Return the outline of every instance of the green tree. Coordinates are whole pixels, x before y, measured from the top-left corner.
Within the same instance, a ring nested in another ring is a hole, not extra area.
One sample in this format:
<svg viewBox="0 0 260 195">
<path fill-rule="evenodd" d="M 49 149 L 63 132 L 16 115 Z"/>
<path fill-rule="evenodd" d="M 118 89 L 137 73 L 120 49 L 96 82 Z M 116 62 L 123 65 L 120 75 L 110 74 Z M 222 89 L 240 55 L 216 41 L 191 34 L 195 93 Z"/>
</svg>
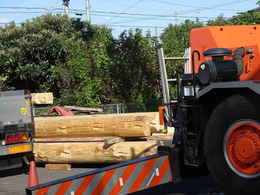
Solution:
<svg viewBox="0 0 260 195">
<path fill-rule="evenodd" d="M 5 28 L 0 29 L 0 37 L 2 41 L 0 45 L 0 53 L 1 89 L 13 88 L 16 89 L 28 89 L 33 92 L 48 91 L 53 91 L 56 98 L 59 98 L 58 103 L 63 104 L 71 103 L 76 104 L 92 105 L 106 99 L 107 95 L 105 91 L 99 89 L 104 89 L 105 78 L 109 71 L 109 59 L 106 51 L 109 44 L 109 40 L 112 39 L 111 31 L 104 27 L 100 27 L 92 25 L 60 15 L 45 15 L 26 22 L 16 27 L 14 23 Z M 93 80 L 98 81 L 93 84 Z M 92 100 L 87 100 L 90 96 Z M 86 91 L 86 89 L 93 89 Z"/>
<path fill-rule="evenodd" d="M 142 104 L 144 109 L 149 110 L 156 109 L 153 107 L 157 107 L 160 94 L 159 79 L 159 69 L 157 59 L 156 51 L 154 45 L 150 39 L 143 36 L 141 30 L 137 29 L 123 32 L 119 37 L 120 38 L 114 40 L 110 50 L 110 55 L 113 60 L 113 64 L 110 72 L 113 83 L 113 93 L 114 101 L 135 102 Z"/>
<path fill-rule="evenodd" d="M 219 26 L 232 25 L 232 21 L 229 20 L 225 18 L 224 17 L 222 14 L 220 17 L 219 15 L 216 19 L 212 20 L 209 20 L 207 23 L 208 26 Z"/>
</svg>

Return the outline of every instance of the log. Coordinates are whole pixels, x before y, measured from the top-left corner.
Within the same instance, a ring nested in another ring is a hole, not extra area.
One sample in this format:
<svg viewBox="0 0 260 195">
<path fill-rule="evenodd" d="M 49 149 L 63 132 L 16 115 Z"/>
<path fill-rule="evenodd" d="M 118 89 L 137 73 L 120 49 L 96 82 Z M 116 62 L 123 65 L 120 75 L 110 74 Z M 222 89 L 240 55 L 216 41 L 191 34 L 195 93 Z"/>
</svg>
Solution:
<svg viewBox="0 0 260 195">
<path fill-rule="evenodd" d="M 71 170 L 71 165 L 69 164 L 46 164 L 45 167 L 47 170 L 60 171 L 58 170 L 62 171 L 66 171 Z"/>
<path fill-rule="evenodd" d="M 32 104 L 38 105 L 45 104 L 53 104 L 53 94 L 51 93 L 31 93 L 32 100 Z"/>
<path fill-rule="evenodd" d="M 119 138 L 115 136 L 111 137 L 84 137 L 72 138 L 68 137 L 56 138 L 35 138 L 34 137 L 33 142 L 38 143 L 56 143 L 60 142 L 58 143 L 73 142 L 106 142 L 104 141 L 112 139 L 117 138 Z"/>
<path fill-rule="evenodd" d="M 142 141 L 138 142 L 122 142 L 114 144 L 104 150 L 104 142 L 98 142 L 74 143 L 34 143 L 34 147 L 33 150 L 36 162 L 41 163 L 57 163 L 61 164 L 63 163 L 67 164 L 74 163 L 116 163 L 150 155 L 157 153 L 158 142 L 154 141 Z"/>
<path fill-rule="evenodd" d="M 42 117 L 35 117 L 35 137 L 38 138 L 58 138 L 67 137 L 74 138 L 108 136 L 131 137 L 135 137 L 150 136 L 152 133 L 157 131 L 160 126 L 158 126 L 159 120 L 159 116 L 157 112 L 151 113 L 141 113 L 119 114 L 112 114 L 92 115 L 76 116 Z"/>
</svg>

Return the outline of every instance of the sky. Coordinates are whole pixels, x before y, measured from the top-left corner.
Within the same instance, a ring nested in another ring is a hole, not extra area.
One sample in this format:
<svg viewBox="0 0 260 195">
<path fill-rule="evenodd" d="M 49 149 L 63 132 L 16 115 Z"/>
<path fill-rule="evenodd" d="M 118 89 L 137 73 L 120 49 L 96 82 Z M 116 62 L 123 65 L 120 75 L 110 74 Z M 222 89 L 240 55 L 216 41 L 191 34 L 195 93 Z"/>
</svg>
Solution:
<svg viewBox="0 0 260 195">
<path fill-rule="evenodd" d="M 203 0 L 125 0 L 90 0 L 91 4 L 91 23 L 99 25 L 106 25 L 112 28 L 114 34 L 118 34 L 125 29 L 134 28 L 141 28 L 145 32 L 150 31 L 152 35 L 157 31 L 161 32 L 164 27 L 171 23 L 174 24 L 183 22 L 186 19 L 190 19 L 195 20 L 196 16 L 202 21 L 206 21 L 212 18 L 222 15 L 225 17 L 229 17 L 248 10 L 255 8 L 257 0 L 219 0 L 217 1 Z M 0 23 L 4 23 L 14 21 L 17 23 L 23 22 L 37 16 L 48 13 L 63 13 L 63 9 L 62 0 L 0 0 Z M 80 15 L 75 13 L 85 13 L 85 0 L 70 0 L 70 8 L 72 9 L 69 16 L 79 18 L 86 19 L 86 14 Z"/>
</svg>

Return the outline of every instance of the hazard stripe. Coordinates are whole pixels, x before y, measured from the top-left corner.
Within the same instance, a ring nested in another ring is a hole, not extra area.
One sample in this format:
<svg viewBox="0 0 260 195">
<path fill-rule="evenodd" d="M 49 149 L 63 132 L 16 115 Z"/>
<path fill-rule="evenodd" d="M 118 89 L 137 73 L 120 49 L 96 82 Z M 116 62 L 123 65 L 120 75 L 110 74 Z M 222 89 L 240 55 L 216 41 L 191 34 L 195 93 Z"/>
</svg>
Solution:
<svg viewBox="0 0 260 195">
<path fill-rule="evenodd" d="M 118 194 L 121 190 L 123 187 L 124 186 L 125 186 L 128 179 L 133 172 L 134 169 L 136 168 L 137 164 L 132 164 L 128 166 L 124 169 L 124 171 L 121 175 L 119 179 L 118 178 L 117 182 L 110 192 L 109 195 L 111 195 Z"/>
<path fill-rule="evenodd" d="M 70 186 L 72 182 L 71 180 L 63 183 L 62 183 L 56 192 L 55 195 L 64 195 L 66 193 Z"/>
<path fill-rule="evenodd" d="M 75 195 L 83 195 L 83 194 L 86 190 L 90 183 L 94 177 L 96 175 L 93 175 L 86 177 L 81 183 L 77 190 L 75 191 Z"/>
<path fill-rule="evenodd" d="M 107 171 L 99 182 L 99 183 L 95 189 L 92 193 L 92 195 L 98 195 L 102 194 L 103 191 L 107 183 L 113 175 L 115 173 L 116 169 L 112 169 L 112 170 Z"/>
<path fill-rule="evenodd" d="M 94 175 L 94 177 L 91 181 L 86 190 L 84 194 L 89 195 L 91 195 L 94 190 L 99 183 L 99 182 L 102 178 L 104 174 L 104 173 L 105 172 Z"/>
<path fill-rule="evenodd" d="M 163 162 L 163 163 L 160 169 L 159 170 L 159 176 L 154 177 L 149 186 L 152 187 L 157 185 L 160 184 L 161 179 L 162 179 L 167 172 L 167 170 L 168 172 L 170 168 L 169 165 L 169 160 L 167 159 L 166 158 Z"/>
<path fill-rule="evenodd" d="M 157 159 L 150 159 L 152 160 L 148 160 L 141 171 L 138 175 L 138 176 L 134 183 L 131 187 L 129 191 L 128 192 L 128 193 L 137 192 L 135 191 L 139 190 L 139 188 L 142 183 L 148 174 L 151 170 L 151 167 L 152 169 L 154 163 L 155 163 Z"/>
<path fill-rule="evenodd" d="M 69 180 L 46 187 L 36 189 L 34 194 L 39 195 L 53 195 L 51 194 L 60 195 L 85 195 L 83 194 L 92 195 L 114 195 L 118 194 L 122 195 L 146 189 L 146 188 L 173 181 L 172 175 L 170 167 L 169 156 L 160 156 L 162 157 L 152 158 L 123 166 L 98 172 L 92 175 L 88 175 L 74 179 Z"/>
<path fill-rule="evenodd" d="M 160 183 L 161 184 L 170 183 L 168 182 L 173 182 L 172 174 L 171 173 L 169 168 L 168 172 L 167 170 L 163 178 Z"/>
<path fill-rule="evenodd" d="M 148 187 L 153 178 L 156 177 L 157 171 L 159 174 L 159 170 L 162 165 L 164 161 L 164 158 L 158 158 L 160 159 L 156 159 L 156 161 L 152 168 L 149 170 L 148 174 L 144 180 L 139 188 L 139 190 L 142 190 Z"/>
<path fill-rule="evenodd" d="M 136 164 L 136 166 L 134 170 L 132 170 L 134 171 L 129 174 L 131 174 L 126 183 L 121 190 L 119 194 L 122 195 L 127 194 L 130 188 L 134 183 L 136 179 L 137 178 L 139 173 L 140 173 L 146 162 L 143 161 L 143 162 Z"/>
<path fill-rule="evenodd" d="M 120 180 L 122 173 L 125 171 L 126 167 L 122 167 L 117 169 L 116 170 L 115 172 L 106 185 L 102 193 L 104 195 L 108 195 L 113 187 L 117 185 L 119 180 L 119 184 L 120 186 L 120 181 L 122 182 L 122 179 Z"/>
<path fill-rule="evenodd" d="M 48 190 L 52 187 L 50 186 L 48 187 L 46 187 L 41 189 L 36 192 L 36 195 L 47 195 L 48 194 Z"/>
</svg>

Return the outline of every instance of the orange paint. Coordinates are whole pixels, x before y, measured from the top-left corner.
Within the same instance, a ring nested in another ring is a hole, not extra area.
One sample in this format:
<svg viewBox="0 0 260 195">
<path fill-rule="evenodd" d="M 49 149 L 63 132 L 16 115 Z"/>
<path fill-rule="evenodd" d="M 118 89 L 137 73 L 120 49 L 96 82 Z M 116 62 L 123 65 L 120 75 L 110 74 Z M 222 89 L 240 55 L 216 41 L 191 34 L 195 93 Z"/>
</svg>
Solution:
<svg viewBox="0 0 260 195">
<path fill-rule="evenodd" d="M 37 191 L 36 195 L 47 195 L 48 193 L 48 189 L 49 191 L 50 187 L 46 187 L 44 188 L 43 188 Z"/>
<path fill-rule="evenodd" d="M 111 178 L 116 171 L 118 169 L 113 169 L 111 170 L 110 170 L 106 172 L 105 173 L 104 175 L 95 189 L 92 193 L 92 195 L 100 195 L 102 193 L 106 186 L 109 182 Z"/>
<path fill-rule="evenodd" d="M 91 176 L 87 176 L 83 181 L 79 187 L 75 192 L 75 195 L 83 195 L 89 185 L 92 180 L 96 175 L 89 175 Z"/>
<path fill-rule="evenodd" d="M 244 69 L 242 75 L 240 76 L 240 80 L 260 80 L 260 25 L 238 25 L 236 26 L 215 26 L 193 29 L 190 34 L 190 39 L 191 51 L 198 50 L 201 55 L 200 62 L 195 56 L 195 72 L 198 72 L 198 66 L 206 60 L 210 59 L 210 57 L 204 57 L 203 54 L 207 49 L 214 48 L 228 48 L 234 51 L 234 50 L 238 48 L 243 47 L 247 50 L 253 48 L 253 54 L 246 54 L 243 59 L 244 65 Z"/>
<path fill-rule="evenodd" d="M 258 125 L 252 122 L 248 121 L 244 122 L 241 122 L 237 125 L 228 131 L 230 131 L 231 132 L 228 137 L 226 144 L 226 147 L 225 147 L 228 159 L 232 165 L 238 172 L 249 175 L 254 175 L 259 173 L 260 172 L 260 168 L 258 165 L 260 162 L 259 156 L 260 144 L 260 138 L 259 140 L 260 133 L 260 129 Z"/>
<path fill-rule="evenodd" d="M 137 191 L 145 179 L 146 177 L 152 169 L 157 159 L 150 159 L 152 160 L 148 160 L 144 166 L 141 171 L 138 175 L 137 179 L 136 180 L 131 187 L 128 193 L 132 193 Z"/>
<path fill-rule="evenodd" d="M 69 187 L 72 183 L 72 180 L 62 183 L 58 190 L 56 191 L 55 195 L 64 195 L 67 191 Z"/>
<path fill-rule="evenodd" d="M 128 166 L 127 166 L 123 173 L 122 173 L 120 177 L 122 178 L 123 182 L 123 186 L 120 185 L 120 182 L 119 179 L 109 194 L 111 195 L 118 194 L 127 182 L 127 181 L 135 169 L 137 165 L 138 164 L 132 164 Z"/>
<path fill-rule="evenodd" d="M 155 176 L 151 182 L 149 186 L 150 187 L 156 186 L 156 185 L 160 184 L 161 179 L 164 177 L 168 169 L 169 172 L 171 170 L 169 170 L 170 168 L 169 163 L 169 159 L 165 159 L 162 165 L 159 170 L 159 176 Z"/>
</svg>

